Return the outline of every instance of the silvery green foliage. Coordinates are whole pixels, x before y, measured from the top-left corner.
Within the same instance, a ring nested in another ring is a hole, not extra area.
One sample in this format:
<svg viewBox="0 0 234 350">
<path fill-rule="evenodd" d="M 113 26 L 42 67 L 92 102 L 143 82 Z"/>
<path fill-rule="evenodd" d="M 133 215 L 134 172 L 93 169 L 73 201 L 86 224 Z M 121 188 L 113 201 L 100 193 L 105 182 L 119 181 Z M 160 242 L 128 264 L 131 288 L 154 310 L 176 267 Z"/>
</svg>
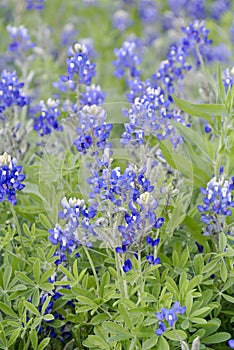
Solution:
<svg viewBox="0 0 234 350">
<path fill-rule="evenodd" d="M 199 337 L 196 337 L 193 341 L 191 350 L 200 350 L 200 341 Z M 182 341 L 181 344 L 181 350 L 190 350 L 189 346 L 188 345 L 185 341 Z"/>
</svg>

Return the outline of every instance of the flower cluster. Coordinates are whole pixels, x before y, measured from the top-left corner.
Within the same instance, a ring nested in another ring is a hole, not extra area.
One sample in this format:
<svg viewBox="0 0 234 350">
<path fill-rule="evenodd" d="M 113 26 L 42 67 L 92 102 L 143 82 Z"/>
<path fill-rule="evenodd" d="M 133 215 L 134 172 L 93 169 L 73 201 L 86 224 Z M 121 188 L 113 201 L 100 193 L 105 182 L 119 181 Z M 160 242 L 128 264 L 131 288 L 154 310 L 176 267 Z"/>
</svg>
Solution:
<svg viewBox="0 0 234 350">
<path fill-rule="evenodd" d="M 201 205 L 198 206 L 198 210 L 202 213 L 201 220 L 207 225 L 205 235 L 209 235 L 215 232 L 219 232 L 219 226 L 217 220 L 217 216 L 232 216 L 232 209 L 234 206 L 233 196 L 232 192 L 234 189 L 234 177 L 230 180 L 232 181 L 226 180 L 222 177 L 217 180 L 214 176 L 208 184 L 206 188 L 201 188 L 201 193 L 206 196 L 203 200 L 203 206 Z"/>
<path fill-rule="evenodd" d="M 146 178 L 144 169 L 140 170 L 134 169 L 134 167 L 129 165 L 122 173 L 119 167 L 113 169 L 105 168 L 100 172 L 95 171 L 88 181 L 91 186 L 92 190 L 90 197 L 100 202 L 100 210 L 107 210 L 107 212 L 111 202 L 112 212 L 109 214 L 116 218 L 116 224 L 120 219 L 120 224 L 117 225 L 115 231 L 115 237 L 113 237 L 111 244 L 116 247 L 116 252 L 121 254 L 125 252 L 127 248 L 134 243 L 138 244 L 151 230 L 159 228 L 163 224 L 164 218 L 157 218 L 155 211 L 157 208 L 157 202 L 150 193 L 154 190 L 154 186 L 151 185 L 150 181 Z"/>
<path fill-rule="evenodd" d="M 226 180 L 225 181 L 223 177 L 217 180 L 214 176 L 207 185 L 206 189 L 201 188 L 201 192 L 206 196 L 203 200 L 204 206 L 198 206 L 199 211 L 204 212 L 210 212 L 214 213 L 218 215 L 222 215 L 229 216 L 233 214 L 230 208 L 234 207 L 234 204 L 232 192 L 234 189 L 234 177 L 232 177 L 231 181 Z M 204 215 L 202 219 L 205 223 Z"/>
<path fill-rule="evenodd" d="M 105 99 L 106 93 L 102 91 L 100 85 L 92 84 L 91 86 L 87 86 L 85 87 L 86 91 L 81 93 L 80 103 L 82 106 L 89 105 L 89 106 L 94 105 L 101 105 L 104 103 Z"/>
<path fill-rule="evenodd" d="M 61 130 L 61 127 L 59 127 L 58 118 L 60 116 L 60 112 L 58 108 L 59 104 L 59 101 L 51 100 L 53 99 L 48 99 L 47 104 L 45 104 L 42 100 L 39 105 L 40 113 L 39 117 L 35 117 L 34 120 L 34 129 L 39 134 L 37 135 L 42 136 L 50 134 L 53 130 L 58 129 L 56 130 Z"/>
<path fill-rule="evenodd" d="M 78 248 L 81 244 L 89 244 L 88 241 L 89 235 L 96 235 L 93 226 L 90 221 L 92 219 L 96 216 L 97 210 L 95 206 L 91 206 L 87 207 L 82 199 L 71 198 L 68 200 L 64 197 L 61 202 L 61 206 L 63 207 L 63 211 L 59 211 L 59 218 L 66 222 L 64 229 L 57 223 L 53 229 L 49 230 L 50 235 L 49 238 L 50 242 L 55 245 L 59 244 L 58 251 L 56 255 L 58 258 L 56 263 L 59 264 L 66 259 L 65 252 L 71 253 Z"/>
<path fill-rule="evenodd" d="M 124 10 L 121 9 L 121 10 L 116 11 L 113 16 L 112 22 L 112 26 L 117 29 L 121 32 L 125 31 L 126 29 L 132 25 L 132 21 L 131 20 L 128 12 Z"/>
<path fill-rule="evenodd" d="M 71 56 L 66 60 L 67 64 L 67 76 L 63 77 L 64 81 L 74 80 L 74 77 L 77 76 L 78 82 L 81 84 L 90 85 L 92 79 L 95 75 L 96 74 L 95 69 L 95 64 L 90 61 L 87 55 L 86 49 L 85 45 L 77 44 L 75 44 L 73 48 L 74 49 L 70 51 Z"/>
<path fill-rule="evenodd" d="M 17 203 L 16 198 L 16 191 L 20 191 L 26 186 L 21 182 L 25 180 L 25 175 L 21 173 L 22 169 L 22 166 L 17 166 L 17 164 L 16 159 L 12 159 L 11 156 L 6 153 L 4 153 L 4 154 L 0 156 L 0 202 L 7 200 L 14 205 L 18 204 Z"/>
<path fill-rule="evenodd" d="M 45 1 L 46 0 L 25 0 L 27 7 L 26 5 L 27 10 L 42 10 L 44 9 Z"/>
<path fill-rule="evenodd" d="M 25 105 L 29 104 L 29 97 L 24 94 L 21 90 L 24 85 L 24 83 L 20 83 L 18 82 L 18 78 L 16 74 L 16 72 L 8 72 L 4 69 L 1 74 L 0 87 L 0 114 L 2 114 L 5 109 L 14 105 L 21 107 L 25 106 Z"/>
<path fill-rule="evenodd" d="M 234 81 L 234 67 L 231 69 L 227 68 L 227 70 L 226 68 L 223 74 L 222 80 L 224 85 L 227 91 L 229 89 L 227 88 L 232 88 Z"/>
<path fill-rule="evenodd" d="M 8 25 L 7 28 L 7 30 L 12 40 L 12 41 L 9 45 L 9 51 L 13 52 L 18 54 L 24 52 L 33 48 L 35 46 L 34 45 L 31 41 L 30 37 L 28 33 L 28 30 L 22 25 L 18 27 Z"/>
<path fill-rule="evenodd" d="M 130 41 L 125 41 L 120 49 L 115 48 L 114 51 L 115 56 L 117 56 L 117 60 L 113 62 L 113 66 L 114 65 L 116 69 L 114 73 L 117 78 L 121 78 L 125 75 L 125 70 L 129 71 L 130 76 L 132 77 L 136 77 L 140 75 L 142 73 L 137 69 L 137 65 L 141 64 L 142 58 L 142 53 L 141 44 L 138 38 L 134 40 Z"/>
<path fill-rule="evenodd" d="M 112 124 L 106 124 L 106 112 L 100 107 L 96 105 L 90 106 L 86 105 L 78 112 L 78 121 L 79 125 L 76 130 L 79 137 L 74 141 L 74 144 L 79 153 L 86 154 L 91 145 L 95 151 L 102 150 L 108 145 L 107 140 L 110 134 L 112 128 Z"/>
<path fill-rule="evenodd" d="M 175 302 L 172 308 L 171 309 L 163 308 L 162 308 L 160 312 L 156 312 L 156 318 L 157 318 L 159 322 L 158 323 L 159 328 L 155 331 L 156 335 L 160 336 L 166 331 L 168 326 L 171 327 L 173 327 L 175 323 L 178 319 L 177 315 L 184 314 L 186 310 L 186 308 L 185 306 L 181 307 L 179 302 Z M 166 320 L 166 324 L 165 322 Z"/>
<path fill-rule="evenodd" d="M 155 23 L 155 20 L 156 22 L 158 16 L 158 12 L 156 6 L 155 1 L 151 0 L 140 0 L 138 7 L 139 15 L 139 16 L 142 21 L 143 22 L 148 25 L 151 24 Z"/>
</svg>

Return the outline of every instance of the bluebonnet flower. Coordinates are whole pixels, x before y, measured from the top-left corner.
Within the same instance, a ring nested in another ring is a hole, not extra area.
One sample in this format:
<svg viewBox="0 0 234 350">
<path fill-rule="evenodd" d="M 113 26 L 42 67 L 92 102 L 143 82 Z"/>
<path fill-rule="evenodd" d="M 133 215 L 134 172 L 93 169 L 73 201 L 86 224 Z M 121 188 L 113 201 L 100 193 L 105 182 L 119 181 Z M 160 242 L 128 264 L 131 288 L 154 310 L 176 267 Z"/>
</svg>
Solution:
<svg viewBox="0 0 234 350">
<path fill-rule="evenodd" d="M 107 140 L 110 134 L 112 128 L 112 124 L 106 123 L 106 112 L 100 107 L 96 105 L 90 106 L 86 105 L 78 112 L 78 121 L 79 125 L 77 129 L 78 138 L 74 142 L 74 144 L 79 153 L 86 154 L 88 149 L 92 146 L 92 149 L 97 151 L 100 150 L 104 150 L 109 144 Z"/>
<path fill-rule="evenodd" d="M 122 268 L 123 268 L 123 270 L 125 273 L 131 270 L 132 270 L 132 264 L 130 259 L 128 259 L 124 261 L 124 264 Z"/>
<path fill-rule="evenodd" d="M 24 94 L 21 90 L 24 85 L 24 83 L 20 83 L 18 82 L 18 78 L 15 72 L 8 72 L 4 69 L 1 74 L 0 87 L 0 114 L 7 108 L 12 106 L 15 105 L 22 107 L 29 104 L 29 97 Z"/>
<path fill-rule="evenodd" d="M 17 203 L 16 198 L 16 191 L 20 191 L 26 186 L 21 182 L 25 180 L 25 175 L 21 173 L 22 169 L 22 166 L 17 166 L 17 162 L 16 159 L 12 159 L 11 156 L 6 153 L 4 153 L 4 154 L 0 156 L 0 202 L 7 200 L 14 205 L 18 204 Z"/>
<path fill-rule="evenodd" d="M 152 255 L 148 255 L 146 256 L 146 260 L 147 260 L 149 264 L 153 265 L 160 264 L 160 258 L 158 257 L 156 258 Z"/>
<path fill-rule="evenodd" d="M 181 307 L 179 302 L 175 302 L 172 308 L 171 309 L 163 308 L 162 308 L 160 312 L 156 312 L 156 318 L 157 318 L 159 322 L 158 323 L 159 328 L 155 331 L 156 334 L 160 336 L 161 335 L 167 330 L 167 324 L 169 327 L 173 327 L 175 323 L 178 319 L 177 314 L 184 314 L 186 310 L 186 308 L 185 306 Z M 165 322 L 166 320 L 166 324 Z"/>
<path fill-rule="evenodd" d="M 12 40 L 12 41 L 9 45 L 9 51 L 19 54 L 20 54 L 31 49 L 36 45 L 32 43 L 27 29 L 22 25 L 18 27 L 7 25 L 7 30 Z"/>
<path fill-rule="evenodd" d="M 217 181 L 216 177 L 213 177 L 207 185 L 206 189 L 201 187 L 201 192 L 206 196 L 203 200 L 203 205 L 198 205 L 198 210 L 202 213 L 201 218 L 202 222 L 206 224 L 204 235 L 211 235 L 219 232 L 222 228 L 222 222 L 221 218 L 232 215 L 232 209 L 234 206 L 233 196 L 232 192 L 234 189 L 234 177 L 232 177 L 231 181 L 227 180 L 224 180 L 224 177 L 220 177 Z"/>
<path fill-rule="evenodd" d="M 223 72 L 222 80 L 224 85 L 227 91 L 229 89 L 227 88 L 232 88 L 234 81 L 234 67 L 230 69 L 229 68 L 225 69 L 224 74 Z"/>
<path fill-rule="evenodd" d="M 212 130 L 210 124 L 206 122 L 204 127 L 204 131 L 207 133 L 210 133 Z"/>
<path fill-rule="evenodd" d="M 196 65 L 199 66 L 201 63 L 201 61 L 197 51 L 198 49 L 201 52 L 204 47 L 209 46 L 212 42 L 212 40 L 208 38 L 209 32 L 209 31 L 205 26 L 205 25 L 202 21 L 196 20 L 192 22 L 187 26 L 186 27 L 182 27 L 182 32 L 187 36 L 182 39 L 182 43 L 185 50 L 192 51 L 195 57 L 196 61 Z"/>
<path fill-rule="evenodd" d="M 144 82 L 136 81 L 136 84 L 131 84 L 131 91 L 128 95 L 130 101 L 134 100 L 128 111 L 124 109 L 123 115 L 128 118 L 129 122 L 124 124 L 125 128 L 125 131 L 122 135 L 121 142 L 125 145 L 131 145 L 135 147 L 144 143 L 146 135 L 147 136 L 151 137 L 152 135 L 156 137 L 160 140 L 169 139 L 175 148 L 182 140 L 182 138 L 176 134 L 174 127 L 170 123 L 170 119 L 185 124 L 180 114 L 175 110 L 169 108 L 172 100 L 170 97 L 167 97 L 162 89 L 158 84 L 158 80 L 157 76 Z"/>
<path fill-rule="evenodd" d="M 90 85 L 91 82 L 96 73 L 95 71 L 95 67 L 96 65 L 90 61 L 86 53 L 87 47 L 86 49 L 85 45 L 75 44 L 73 48 L 74 48 L 74 50 L 66 61 L 67 63 L 67 76 L 63 78 L 65 82 L 66 81 L 73 80 L 75 76 L 76 78 L 80 84 Z"/>
<path fill-rule="evenodd" d="M 214 213 L 218 215 L 230 216 L 232 213 L 231 208 L 234 207 L 233 195 L 232 195 L 234 176 L 231 181 L 226 180 L 222 177 L 218 180 L 214 176 L 207 185 L 206 189 L 202 188 L 201 191 L 205 196 L 203 200 L 204 206 L 199 205 L 198 208 L 200 212 L 207 212 Z M 204 216 L 201 221 L 205 220 Z"/>
<path fill-rule="evenodd" d="M 139 16 L 142 21 L 143 22 L 147 25 L 152 24 L 156 22 L 158 16 L 158 12 L 156 6 L 155 1 L 151 0 L 140 0 L 139 4 L 138 5 Z"/>
<path fill-rule="evenodd" d="M 40 113 L 39 117 L 34 117 L 34 129 L 39 134 L 37 135 L 42 136 L 50 134 L 53 130 L 58 129 L 56 130 L 61 130 L 61 127 L 59 127 L 58 119 L 60 115 L 59 106 L 59 101 L 51 100 L 53 99 L 48 99 L 47 104 L 44 103 L 44 101 L 41 101 L 39 105 L 40 109 Z"/>
<path fill-rule="evenodd" d="M 147 236 L 146 239 L 147 244 L 148 244 L 153 247 L 157 246 L 159 244 L 160 240 L 160 238 L 155 239 L 155 240 L 149 236 Z M 164 220 L 162 217 L 161 219 L 162 223 Z"/>
<path fill-rule="evenodd" d="M 181 15 L 186 15 L 191 18 L 198 19 L 203 19 L 206 17 L 205 0 L 189 0 L 191 1 L 183 0 L 176 1 L 174 0 L 168 0 L 168 3 L 171 10 L 176 16 Z"/>
<path fill-rule="evenodd" d="M 61 202 L 63 210 L 59 212 L 59 218 L 65 221 L 65 227 L 63 228 L 57 223 L 54 228 L 49 230 L 50 235 L 49 238 L 50 242 L 55 245 L 58 245 L 58 251 L 56 255 L 58 257 L 58 261 L 61 262 L 65 260 L 63 253 L 68 252 L 69 254 L 76 250 L 80 245 L 85 244 L 90 247 L 88 240 L 89 236 L 96 236 L 96 233 L 94 229 L 95 225 L 95 220 L 93 221 L 97 213 L 97 209 L 95 205 L 86 206 L 83 200 L 72 198 L 68 200 L 64 197 Z"/>
<path fill-rule="evenodd" d="M 70 90 L 73 91 L 77 90 L 77 85 L 82 84 L 86 85 L 90 85 L 92 80 L 96 73 L 95 68 L 95 64 L 91 62 L 88 55 L 90 55 L 90 49 L 84 44 L 80 43 L 76 43 L 72 46 L 69 46 L 68 51 L 68 58 L 66 59 L 67 67 L 67 75 L 60 75 L 59 81 L 53 83 L 53 86 L 62 92 L 66 92 Z"/>
<path fill-rule="evenodd" d="M 26 2 L 27 8 L 26 6 L 27 10 L 43 10 L 45 5 L 45 0 L 25 0 Z"/>
<path fill-rule="evenodd" d="M 75 29 L 73 24 L 71 23 L 67 23 L 64 27 L 62 32 L 60 36 L 60 42 L 62 46 L 67 46 L 73 44 L 75 42 L 78 35 L 78 33 L 76 29 Z"/>
<path fill-rule="evenodd" d="M 129 41 L 125 41 L 120 49 L 115 48 L 114 51 L 115 56 L 117 56 L 117 60 L 113 62 L 113 66 L 114 65 L 116 69 L 114 73 L 114 75 L 118 78 L 122 78 L 124 75 L 126 70 L 128 71 L 131 77 L 136 77 L 140 75 L 142 73 L 138 70 L 137 66 L 141 63 L 142 59 L 142 52 L 141 43 L 139 39 Z"/>
<path fill-rule="evenodd" d="M 81 93 L 80 103 L 82 106 L 89 105 L 89 106 L 94 105 L 101 105 L 104 103 L 105 99 L 106 93 L 102 91 L 100 86 L 98 85 L 92 84 L 91 86 L 87 86 L 85 87 L 86 91 Z"/>
<path fill-rule="evenodd" d="M 223 15 L 226 12 L 230 10 L 231 3 L 230 0 L 217 0 L 213 2 L 211 6 L 211 17 L 215 19 L 216 21 L 220 19 Z"/>
<path fill-rule="evenodd" d="M 130 18 L 130 16 L 128 12 L 124 10 L 121 9 L 121 10 L 116 11 L 113 16 L 112 21 L 112 26 L 117 29 L 121 32 L 123 32 L 134 23 L 132 21 Z"/>
<path fill-rule="evenodd" d="M 234 339 L 230 339 L 228 342 L 228 346 L 232 349 L 234 349 Z"/>
</svg>

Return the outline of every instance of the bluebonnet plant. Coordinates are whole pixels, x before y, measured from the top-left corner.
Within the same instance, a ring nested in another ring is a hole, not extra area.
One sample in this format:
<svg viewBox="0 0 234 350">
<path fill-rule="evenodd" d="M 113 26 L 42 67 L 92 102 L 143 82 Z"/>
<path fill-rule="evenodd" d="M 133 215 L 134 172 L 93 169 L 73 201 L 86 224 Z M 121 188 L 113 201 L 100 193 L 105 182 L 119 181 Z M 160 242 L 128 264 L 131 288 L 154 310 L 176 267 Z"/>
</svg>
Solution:
<svg viewBox="0 0 234 350">
<path fill-rule="evenodd" d="M 17 203 L 16 196 L 16 191 L 21 191 L 25 186 L 22 182 L 24 181 L 25 177 L 25 175 L 21 173 L 22 169 L 22 165 L 17 165 L 17 163 L 16 159 L 12 159 L 11 156 L 6 153 L 4 153 L 4 154 L 0 156 L 0 202 L 7 200 L 14 205 L 18 204 Z"/>
<path fill-rule="evenodd" d="M 34 129 L 39 134 L 37 135 L 42 136 L 50 134 L 53 130 L 61 130 L 61 126 L 60 128 L 59 125 L 58 119 L 60 115 L 59 106 L 59 101 L 51 100 L 53 99 L 48 99 L 47 104 L 44 103 L 44 101 L 41 101 L 39 105 L 40 110 L 40 114 L 38 117 L 34 117 Z"/>
<path fill-rule="evenodd" d="M 87 50 L 85 46 L 79 44 L 75 44 L 74 46 L 74 50 L 71 51 L 69 56 L 71 56 L 66 60 L 67 64 L 67 76 L 63 77 L 64 81 L 74 80 L 74 78 L 77 79 L 79 84 L 91 85 L 90 84 L 92 79 L 95 74 L 96 74 L 95 69 L 95 64 L 90 61 L 87 55 L 86 50 Z"/>
<path fill-rule="evenodd" d="M 198 210 L 202 213 L 201 220 L 207 225 L 204 234 L 209 235 L 214 234 L 220 232 L 222 223 L 218 218 L 223 218 L 226 216 L 232 216 L 232 209 L 234 206 L 233 195 L 232 193 L 234 189 L 234 177 L 230 180 L 225 180 L 223 176 L 218 179 L 214 176 L 207 185 L 206 189 L 201 187 L 201 192 L 205 196 L 203 200 L 203 205 L 198 205 Z"/>
<path fill-rule="evenodd" d="M 60 203 L 63 208 L 63 210 L 59 212 L 59 218 L 66 222 L 63 229 L 60 224 L 57 223 L 54 228 L 49 230 L 50 235 L 49 238 L 50 242 L 55 245 L 58 245 L 58 250 L 56 256 L 59 256 L 55 263 L 59 264 L 66 260 L 65 253 L 69 253 L 70 254 L 80 246 L 83 244 L 90 246 L 89 237 L 92 236 L 96 236 L 95 227 L 95 221 L 94 219 L 97 213 L 97 209 L 95 205 L 86 206 L 83 199 L 70 198 L 68 201 L 65 196 Z"/>
<path fill-rule="evenodd" d="M 128 12 L 122 9 L 121 10 L 117 10 L 114 14 L 112 20 L 112 26 L 117 29 L 121 32 L 124 32 L 127 28 L 131 26 L 133 22 L 132 21 Z"/>
<path fill-rule="evenodd" d="M 95 105 L 101 105 L 104 103 L 105 99 L 106 93 L 102 91 L 100 85 L 93 84 L 90 86 L 86 86 L 85 88 L 85 92 L 83 92 L 81 93 L 80 102 L 81 106 L 90 105 L 88 106 Z"/>
<path fill-rule="evenodd" d="M 123 270 L 125 273 L 131 270 L 132 270 L 132 264 L 130 259 L 128 259 L 124 261 Z"/>
<path fill-rule="evenodd" d="M 36 45 L 31 42 L 31 41 L 27 28 L 26 28 L 22 25 L 18 27 L 7 25 L 7 30 L 12 40 L 8 47 L 9 51 L 13 52 L 17 54 L 22 54 L 31 49 Z"/>
<path fill-rule="evenodd" d="M 92 80 L 96 73 L 95 68 L 95 64 L 91 62 L 88 56 L 89 55 L 89 51 L 86 45 L 81 43 L 75 43 L 73 46 L 69 46 L 68 51 L 68 56 L 66 60 L 67 66 L 67 75 L 61 75 L 58 82 L 53 83 L 53 86 L 58 89 L 62 92 L 65 92 L 71 90 L 73 91 L 78 89 L 80 84 L 86 85 L 90 85 Z"/>
<path fill-rule="evenodd" d="M 234 339 L 230 339 L 228 342 L 228 346 L 232 349 L 234 349 Z"/>
<path fill-rule="evenodd" d="M 142 52 L 141 44 L 139 39 L 125 41 L 120 49 L 115 48 L 114 53 L 117 58 L 113 63 L 116 69 L 114 73 L 117 78 L 121 78 L 125 75 L 125 70 L 128 72 L 131 77 L 136 77 L 140 75 L 140 70 L 138 70 L 137 66 L 141 63 L 142 59 Z"/>
<path fill-rule="evenodd" d="M 0 114 L 2 114 L 5 110 L 6 109 L 15 105 L 22 107 L 29 104 L 29 97 L 21 90 L 24 85 L 24 83 L 20 83 L 18 82 L 18 78 L 16 74 L 16 72 L 8 72 L 4 69 L 1 74 L 0 87 Z"/>
<path fill-rule="evenodd" d="M 28 10 L 43 10 L 45 5 L 45 0 L 25 0 L 26 4 L 27 11 Z"/>
<path fill-rule="evenodd" d="M 171 10 L 176 16 L 182 15 L 187 16 L 194 19 L 203 19 L 206 17 L 205 0 L 193 0 L 189 1 L 185 0 L 181 0 L 177 1 L 173 0 L 168 0 L 168 3 Z"/>
<path fill-rule="evenodd" d="M 229 0 L 217 0 L 212 3 L 210 11 L 211 11 L 211 17 L 215 19 L 216 21 L 220 19 L 223 15 L 226 12 L 230 10 L 231 5 L 231 1 Z"/>
<path fill-rule="evenodd" d="M 110 134 L 112 128 L 112 124 L 106 123 L 106 112 L 100 107 L 96 105 L 90 106 L 86 105 L 78 112 L 78 126 L 76 130 L 79 137 L 74 141 L 74 144 L 79 153 L 86 154 L 88 150 L 92 145 L 92 151 L 104 150 L 108 145 L 107 140 Z"/>
<path fill-rule="evenodd" d="M 229 89 L 227 88 L 232 88 L 234 80 L 234 67 L 230 69 L 230 68 L 225 69 L 224 74 L 223 72 L 222 80 L 224 85 L 227 91 Z"/>
<path fill-rule="evenodd" d="M 151 0 L 140 0 L 138 6 L 139 16 L 143 23 L 144 23 L 147 25 L 155 23 L 157 19 L 158 15 L 158 13 L 155 1 Z"/>
<path fill-rule="evenodd" d="M 163 308 L 162 308 L 160 312 L 156 312 L 156 318 L 157 318 L 159 322 L 158 323 L 159 328 L 155 331 L 156 335 L 160 336 L 169 328 L 173 327 L 175 323 L 178 319 L 177 315 L 185 314 L 186 308 L 184 305 L 182 308 L 179 302 L 175 302 L 172 308 L 171 309 Z"/>
</svg>

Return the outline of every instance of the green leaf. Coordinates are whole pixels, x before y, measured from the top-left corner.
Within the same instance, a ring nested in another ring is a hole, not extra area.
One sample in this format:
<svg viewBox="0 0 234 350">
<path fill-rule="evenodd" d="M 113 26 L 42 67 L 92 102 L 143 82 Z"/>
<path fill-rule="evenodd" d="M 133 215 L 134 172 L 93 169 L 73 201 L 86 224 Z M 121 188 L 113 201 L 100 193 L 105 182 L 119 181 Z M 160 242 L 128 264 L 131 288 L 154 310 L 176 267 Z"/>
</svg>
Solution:
<svg viewBox="0 0 234 350">
<path fill-rule="evenodd" d="M 110 317 L 110 316 L 104 313 L 100 313 L 102 314 L 96 315 L 91 319 L 90 324 L 96 325 L 101 324 L 105 321 L 107 321 Z"/>
<path fill-rule="evenodd" d="M 34 286 L 35 285 L 33 281 L 27 276 L 26 275 L 25 273 L 20 272 L 16 272 L 16 276 L 18 280 L 27 284 L 31 286 Z"/>
<path fill-rule="evenodd" d="M 206 324 L 207 322 L 205 319 L 196 317 L 190 317 L 189 320 L 194 323 L 197 324 Z"/>
<path fill-rule="evenodd" d="M 5 269 L 4 273 L 3 274 L 3 285 L 5 290 L 7 289 L 11 278 L 12 272 L 12 268 L 9 264 Z"/>
<path fill-rule="evenodd" d="M 182 136 L 188 141 L 186 142 L 192 143 L 199 149 L 208 161 L 210 161 L 210 157 L 207 152 L 207 150 L 205 146 L 205 143 L 203 139 L 198 132 L 196 132 L 190 128 L 183 125 L 179 123 L 173 122 L 172 123 L 181 135 Z"/>
<path fill-rule="evenodd" d="M 166 339 L 162 336 L 160 336 L 158 343 L 158 349 L 163 350 L 170 350 L 169 344 L 168 343 Z"/>
<path fill-rule="evenodd" d="M 202 343 L 208 344 L 212 344 L 224 342 L 231 338 L 230 334 L 226 332 L 220 332 L 202 339 Z"/>
<path fill-rule="evenodd" d="M 212 125 L 213 125 L 213 121 L 212 116 L 227 116 L 227 112 L 224 104 L 194 104 L 184 100 L 178 99 L 177 97 L 173 96 L 173 98 L 177 106 L 182 110 L 192 116 L 194 116 L 205 119 L 206 121 Z"/>
<path fill-rule="evenodd" d="M 11 317 L 16 319 L 20 318 L 18 316 L 8 305 L 1 302 L 0 303 L 0 310 L 8 316 L 12 316 Z"/>
<path fill-rule="evenodd" d="M 194 311 L 193 313 L 192 311 L 191 317 L 194 317 L 204 314 L 212 308 L 210 307 L 203 307 L 199 309 Z"/>
<path fill-rule="evenodd" d="M 71 281 L 75 281 L 75 279 L 71 272 L 63 266 L 62 266 L 60 263 L 59 268 Z"/>
<path fill-rule="evenodd" d="M 83 340 L 83 344 L 85 347 L 99 349 L 106 349 L 104 350 L 110 349 L 109 345 L 100 337 L 96 335 L 89 335 L 87 339 L 84 342 Z"/>
<path fill-rule="evenodd" d="M 120 315 L 122 316 L 127 326 L 131 329 L 132 327 L 132 322 L 128 311 L 126 307 L 123 303 L 120 303 L 118 308 L 119 310 Z"/>
<path fill-rule="evenodd" d="M 199 336 L 197 337 L 193 340 L 193 341 L 191 350 L 200 350 L 200 345 L 201 345 Z"/>
<path fill-rule="evenodd" d="M 225 91 L 225 88 L 223 84 L 222 78 L 222 74 L 221 69 L 219 64 L 218 64 L 217 68 L 217 72 L 218 88 L 218 96 L 221 100 L 223 103 L 225 100 L 226 95 Z"/>
<path fill-rule="evenodd" d="M 107 321 L 103 323 L 103 325 L 104 329 L 111 333 L 117 334 L 121 334 L 126 336 L 126 335 L 130 336 L 130 335 L 129 331 L 125 328 L 117 324 L 110 321 Z"/>
<path fill-rule="evenodd" d="M 17 329 L 15 329 L 12 333 L 8 342 L 8 347 L 10 347 L 15 343 L 21 332 L 21 329 L 19 328 Z"/>
<path fill-rule="evenodd" d="M 158 337 L 155 335 L 151 337 L 150 338 L 143 342 L 142 346 L 142 350 L 146 350 L 151 349 L 156 345 L 158 341 Z"/>
<path fill-rule="evenodd" d="M 178 341 L 185 340 L 187 337 L 187 333 L 182 330 L 169 330 L 171 331 L 166 331 L 164 334 L 165 337 L 173 341 Z"/>
<path fill-rule="evenodd" d="M 227 238 L 225 233 L 223 232 L 222 231 L 219 235 L 219 249 L 221 253 L 224 252 L 225 249 L 227 245 Z"/>
<path fill-rule="evenodd" d="M 39 259 L 36 259 L 33 265 L 33 271 L 35 280 L 37 284 L 38 284 L 40 280 L 40 276 L 41 272 L 40 263 Z"/>
<path fill-rule="evenodd" d="M 51 277 L 54 272 L 55 272 L 56 268 L 52 267 L 54 268 L 50 268 L 44 273 L 43 274 L 41 277 L 40 282 L 41 283 L 47 282 L 50 277 Z"/>
<path fill-rule="evenodd" d="M 52 224 L 50 222 L 44 214 L 39 214 L 39 218 L 40 222 L 47 230 L 51 229 Z"/>
<path fill-rule="evenodd" d="M 46 348 L 50 341 L 50 338 L 48 337 L 46 338 L 44 338 L 41 342 L 38 347 L 38 350 L 42 350 Z"/>
<path fill-rule="evenodd" d="M 232 303 L 234 303 L 234 297 L 230 296 L 226 294 L 222 294 L 222 297 L 226 300 Z"/>
<path fill-rule="evenodd" d="M 54 316 L 51 314 L 47 314 L 43 316 L 43 320 L 46 321 L 50 321 L 54 320 Z"/>
<path fill-rule="evenodd" d="M 30 331 L 30 339 L 33 349 L 33 350 L 37 350 L 38 344 L 38 338 L 37 333 L 35 329 L 32 329 L 31 333 Z"/>
<path fill-rule="evenodd" d="M 37 316 L 40 316 L 40 314 L 38 310 L 34 305 L 29 302 L 25 301 L 24 304 L 27 310 L 28 310 L 33 314 Z"/>
<path fill-rule="evenodd" d="M 223 258 L 222 257 L 221 262 L 220 275 L 223 282 L 225 283 L 227 280 L 227 276 L 228 274 L 226 264 Z"/>
<path fill-rule="evenodd" d="M 51 296 L 47 296 L 46 300 L 45 301 L 42 306 L 41 314 L 44 315 L 46 309 L 51 299 Z"/>
</svg>

